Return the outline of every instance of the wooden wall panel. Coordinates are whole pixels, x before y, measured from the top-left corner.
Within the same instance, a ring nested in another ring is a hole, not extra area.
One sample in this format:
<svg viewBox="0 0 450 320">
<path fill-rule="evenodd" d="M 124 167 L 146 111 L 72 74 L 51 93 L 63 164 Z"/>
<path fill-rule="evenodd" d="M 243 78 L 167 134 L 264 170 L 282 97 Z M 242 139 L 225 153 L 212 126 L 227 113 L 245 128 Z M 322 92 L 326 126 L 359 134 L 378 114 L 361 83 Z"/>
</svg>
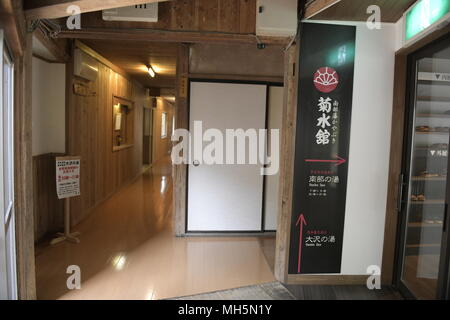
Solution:
<svg viewBox="0 0 450 320">
<path fill-rule="evenodd" d="M 217 30 L 218 26 L 218 22 L 217 19 L 211 19 L 211 17 L 218 17 L 219 11 L 218 4 L 219 0 L 212 0 L 210 1 L 206 1 L 198 2 L 197 11 L 197 18 L 199 22 L 198 25 L 198 30 L 201 31 Z"/>
<path fill-rule="evenodd" d="M 240 1 L 240 12 L 239 16 L 240 22 L 240 33 L 247 34 L 252 34 L 256 32 L 256 0 L 244 0 Z"/>
<path fill-rule="evenodd" d="M 68 121 L 67 125 L 68 135 L 68 151 L 70 155 L 81 156 L 81 197 L 71 199 L 72 226 L 76 224 L 86 217 L 92 209 L 133 180 L 142 171 L 142 132 L 143 128 L 142 119 L 144 105 L 148 100 L 145 89 L 141 86 L 103 64 L 99 64 L 99 71 L 96 81 L 89 82 L 73 76 L 73 69 L 69 63 L 67 72 L 71 74 L 68 86 L 69 102 L 67 108 Z M 112 113 L 113 96 L 120 97 L 134 102 L 134 143 L 132 147 L 113 152 L 112 139 L 113 111 Z M 90 96 L 82 96 L 74 94 L 71 88 L 75 82 L 86 86 L 91 94 Z"/>
<path fill-rule="evenodd" d="M 241 33 L 240 28 L 240 1 L 230 0 L 220 0 L 219 3 L 218 22 L 218 26 L 217 31 L 224 32 Z M 256 8 L 253 14 L 256 15 Z"/>
<path fill-rule="evenodd" d="M 56 156 L 61 156 L 64 154 L 58 154 L 50 153 L 33 157 L 33 172 L 34 218 L 34 239 L 36 243 L 47 235 L 47 234 L 61 231 L 64 226 L 63 222 L 64 212 L 64 205 L 63 201 L 58 199 L 56 193 Z"/>
<path fill-rule="evenodd" d="M 93 12 L 82 14 L 82 28 L 115 28 L 138 29 L 157 29 L 177 31 L 204 31 L 249 34 L 254 34 L 256 30 L 256 0 L 179 0 L 159 3 L 158 22 L 153 23 L 141 22 L 131 22 L 103 21 L 101 12 Z M 65 19 L 60 22 L 65 24 Z"/>
</svg>

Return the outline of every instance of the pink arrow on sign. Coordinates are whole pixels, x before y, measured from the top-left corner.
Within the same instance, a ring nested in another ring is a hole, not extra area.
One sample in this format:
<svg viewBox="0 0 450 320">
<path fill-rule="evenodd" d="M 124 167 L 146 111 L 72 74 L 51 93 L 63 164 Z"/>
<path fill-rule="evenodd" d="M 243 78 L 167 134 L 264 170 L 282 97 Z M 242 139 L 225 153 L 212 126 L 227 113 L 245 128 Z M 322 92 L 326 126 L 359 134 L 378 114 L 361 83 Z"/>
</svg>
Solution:
<svg viewBox="0 0 450 320">
<path fill-rule="evenodd" d="M 299 217 L 296 223 L 296 227 L 300 225 L 299 246 L 298 259 L 298 273 L 302 272 L 301 271 L 301 266 L 302 252 L 303 234 L 303 228 L 304 224 L 306 227 L 307 223 L 304 217 L 304 216 L 303 212 Z"/>
<path fill-rule="evenodd" d="M 338 156 L 337 155 L 338 160 L 328 160 L 310 159 L 305 159 L 305 162 L 322 163 L 333 163 L 337 166 L 341 165 L 346 162 L 346 160 Z"/>
</svg>

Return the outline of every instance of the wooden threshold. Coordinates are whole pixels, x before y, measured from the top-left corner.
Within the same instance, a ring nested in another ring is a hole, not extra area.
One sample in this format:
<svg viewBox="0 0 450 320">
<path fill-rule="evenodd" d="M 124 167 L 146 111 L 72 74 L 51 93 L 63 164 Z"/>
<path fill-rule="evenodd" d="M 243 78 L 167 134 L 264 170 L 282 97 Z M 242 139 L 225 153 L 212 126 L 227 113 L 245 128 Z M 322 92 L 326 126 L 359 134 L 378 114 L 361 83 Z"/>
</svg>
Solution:
<svg viewBox="0 0 450 320">
<path fill-rule="evenodd" d="M 293 275 L 291 274 L 287 276 L 287 280 L 286 284 L 293 285 L 346 285 L 363 285 L 367 283 L 367 280 L 370 275 Z"/>
</svg>

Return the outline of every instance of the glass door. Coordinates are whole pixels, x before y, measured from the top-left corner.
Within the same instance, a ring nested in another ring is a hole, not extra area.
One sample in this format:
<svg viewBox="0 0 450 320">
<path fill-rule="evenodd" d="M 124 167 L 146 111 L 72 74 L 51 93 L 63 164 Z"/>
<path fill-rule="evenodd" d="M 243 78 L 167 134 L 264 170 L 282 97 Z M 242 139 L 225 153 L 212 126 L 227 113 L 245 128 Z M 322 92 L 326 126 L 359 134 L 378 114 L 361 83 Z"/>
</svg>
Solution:
<svg viewBox="0 0 450 320">
<path fill-rule="evenodd" d="M 3 31 L 0 29 L 0 137 L 0 300 L 5 299 L 17 299 L 16 255 L 16 247 L 14 205 L 14 171 L 13 128 L 13 63 L 3 40 Z"/>
<path fill-rule="evenodd" d="M 407 121 L 409 127 L 407 135 L 407 146 L 403 178 L 404 186 L 402 220 L 399 276 L 400 288 L 409 295 L 418 299 L 436 299 L 444 297 L 443 286 L 448 268 L 446 228 L 446 218 L 449 200 L 448 193 L 448 165 L 450 125 L 450 48 L 449 41 L 445 40 L 410 57 L 409 86 L 409 100 L 410 110 Z"/>
</svg>

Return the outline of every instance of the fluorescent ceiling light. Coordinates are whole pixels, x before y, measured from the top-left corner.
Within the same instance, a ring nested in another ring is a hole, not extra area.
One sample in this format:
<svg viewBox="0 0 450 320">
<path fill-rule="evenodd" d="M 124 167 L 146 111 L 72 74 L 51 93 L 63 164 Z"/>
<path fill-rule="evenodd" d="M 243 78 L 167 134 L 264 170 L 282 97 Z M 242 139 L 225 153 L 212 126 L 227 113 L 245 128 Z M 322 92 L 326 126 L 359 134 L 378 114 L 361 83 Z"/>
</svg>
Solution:
<svg viewBox="0 0 450 320">
<path fill-rule="evenodd" d="M 150 65 L 148 68 L 148 72 L 151 77 L 154 78 L 156 74 L 152 67 Z"/>
</svg>

